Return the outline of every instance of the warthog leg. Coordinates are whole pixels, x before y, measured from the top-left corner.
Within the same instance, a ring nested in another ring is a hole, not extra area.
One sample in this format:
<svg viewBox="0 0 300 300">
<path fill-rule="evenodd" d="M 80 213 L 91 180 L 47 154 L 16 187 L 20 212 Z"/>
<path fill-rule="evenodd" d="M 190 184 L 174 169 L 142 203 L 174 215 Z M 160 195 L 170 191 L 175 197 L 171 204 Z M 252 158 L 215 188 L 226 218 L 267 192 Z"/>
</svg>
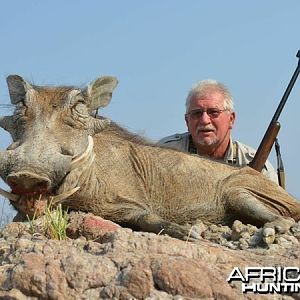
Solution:
<svg viewBox="0 0 300 300">
<path fill-rule="evenodd" d="M 291 218 L 287 217 L 277 216 L 277 218 L 271 222 L 265 223 L 264 228 L 271 228 L 275 229 L 276 232 L 283 233 L 287 232 L 295 223 L 295 220 Z"/>
<path fill-rule="evenodd" d="M 295 223 L 294 219 L 280 215 L 276 208 L 276 203 L 270 199 L 259 197 L 259 199 L 250 191 L 246 189 L 240 188 L 232 188 L 226 191 L 226 197 L 228 213 L 233 218 L 242 220 L 246 220 L 253 224 L 267 228 L 273 228 L 276 232 L 283 233 L 289 230 L 294 223 Z"/>
<path fill-rule="evenodd" d="M 137 211 L 135 215 L 129 220 L 128 224 L 132 227 L 136 229 L 148 232 L 152 232 L 158 234 L 166 234 L 172 237 L 188 241 L 193 241 L 201 239 L 201 236 L 191 227 L 181 225 L 165 220 L 159 216 L 155 214 L 149 212 L 141 211 Z"/>
</svg>

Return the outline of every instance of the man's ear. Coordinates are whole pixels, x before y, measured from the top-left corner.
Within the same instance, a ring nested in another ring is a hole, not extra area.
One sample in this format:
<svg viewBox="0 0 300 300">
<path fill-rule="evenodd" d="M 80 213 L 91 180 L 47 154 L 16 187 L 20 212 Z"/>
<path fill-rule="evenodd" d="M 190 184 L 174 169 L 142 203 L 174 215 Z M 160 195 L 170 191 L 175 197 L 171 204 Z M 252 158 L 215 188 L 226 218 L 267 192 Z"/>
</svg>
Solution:
<svg viewBox="0 0 300 300">
<path fill-rule="evenodd" d="M 107 106 L 111 100 L 113 90 L 117 85 L 118 81 L 115 77 L 105 76 L 97 79 L 89 84 L 87 88 L 84 92 L 87 94 L 88 98 L 90 111 L 93 111 L 98 109 L 98 108 Z"/>
<path fill-rule="evenodd" d="M 235 112 L 231 112 L 230 117 L 229 129 L 232 129 L 236 118 L 236 116 Z"/>
<path fill-rule="evenodd" d="M 189 129 L 189 126 L 187 114 L 185 114 L 185 122 L 188 129 Z"/>
<path fill-rule="evenodd" d="M 188 116 L 186 113 L 184 116 L 186 126 L 188 130 L 189 132 L 190 130 L 190 126 Z"/>
</svg>

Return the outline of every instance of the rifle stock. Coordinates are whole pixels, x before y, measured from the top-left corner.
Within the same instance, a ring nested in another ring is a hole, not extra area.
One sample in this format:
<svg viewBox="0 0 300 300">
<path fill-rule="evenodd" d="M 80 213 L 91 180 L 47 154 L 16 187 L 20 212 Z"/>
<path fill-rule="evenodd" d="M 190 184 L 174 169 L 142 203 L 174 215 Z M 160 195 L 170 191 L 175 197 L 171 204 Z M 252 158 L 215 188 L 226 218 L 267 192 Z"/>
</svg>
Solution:
<svg viewBox="0 0 300 300">
<path fill-rule="evenodd" d="M 264 166 L 271 151 L 274 142 L 277 136 L 280 129 L 280 123 L 278 122 L 271 122 L 258 148 L 254 158 L 253 159 L 250 163 L 249 165 L 254 169 L 260 172 L 261 172 Z"/>
</svg>

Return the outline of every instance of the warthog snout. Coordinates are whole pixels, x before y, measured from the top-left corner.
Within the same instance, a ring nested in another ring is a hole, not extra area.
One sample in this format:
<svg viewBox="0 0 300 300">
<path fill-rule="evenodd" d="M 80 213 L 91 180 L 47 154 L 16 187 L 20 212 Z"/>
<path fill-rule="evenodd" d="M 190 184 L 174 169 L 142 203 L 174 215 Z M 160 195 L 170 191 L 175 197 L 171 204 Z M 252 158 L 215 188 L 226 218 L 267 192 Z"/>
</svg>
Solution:
<svg viewBox="0 0 300 300">
<path fill-rule="evenodd" d="M 48 192 L 51 186 L 51 180 L 46 177 L 27 171 L 21 171 L 19 172 L 12 173 L 7 176 L 7 182 L 11 188 L 13 193 L 18 194 L 27 195 L 31 195 L 44 194 Z"/>
</svg>

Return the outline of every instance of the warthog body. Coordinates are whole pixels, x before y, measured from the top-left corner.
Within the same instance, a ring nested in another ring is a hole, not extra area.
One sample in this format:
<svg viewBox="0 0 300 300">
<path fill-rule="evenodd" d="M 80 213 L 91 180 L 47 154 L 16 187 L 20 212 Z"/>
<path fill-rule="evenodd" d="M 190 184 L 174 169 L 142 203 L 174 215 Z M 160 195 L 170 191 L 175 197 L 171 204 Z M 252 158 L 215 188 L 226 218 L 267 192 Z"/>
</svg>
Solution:
<svg viewBox="0 0 300 300">
<path fill-rule="evenodd" d="M 265 224 L 283 231 L 287 229 L 300 218 L 300 203 L 280 187 L 249 167 L 236 168 L 204 158 L 149 144 L 139 137 L 129 133 L 115 124 L 104 118 L 94 118 L 91 114 L 94 110 L 108 104 L 113 90 L 117 83 L 116 78 L 104 77 L 96 80 L 85 90 L 68 87 L 59 87 L 55 88 L 34 86 L 15 75 L 7 78 L 12 103 L 16 106 L 15 114 L 0 119 L 0 125 L 11 133 L 14 143 L 5 151 L 0 153 L 0 174 L 12 189 L 11 193 L 3 192 L 22 215 L 32 215 L 35 209 L 42 214 L 44 207 L 44 200 L 53 196 L 54 202 L 63 201 L 64 205 L 72 209 L 87 211 L 135 229 L 157 233 L 161 231 L 172 236 L 184 239 L 192 233 L 184 224 L 199 220 L 230 225 L 235 218 L 260 226 Z"/>
</svg>

